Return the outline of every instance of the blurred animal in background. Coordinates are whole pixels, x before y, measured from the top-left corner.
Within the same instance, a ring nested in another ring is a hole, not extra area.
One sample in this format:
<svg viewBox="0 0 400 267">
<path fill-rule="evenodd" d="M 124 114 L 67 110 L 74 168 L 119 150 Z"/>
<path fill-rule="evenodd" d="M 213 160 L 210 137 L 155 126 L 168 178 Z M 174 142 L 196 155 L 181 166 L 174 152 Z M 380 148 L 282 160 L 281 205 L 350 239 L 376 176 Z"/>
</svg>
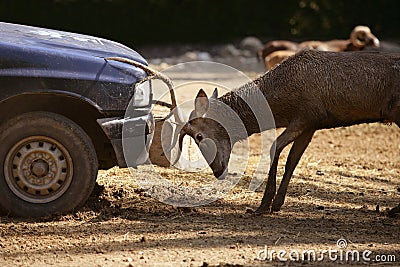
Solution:
<svg viewBox="0 0 400 267">
<path fill-rule="evenodd" d="M 277 40 L 266 43 L 263 48 L 258 51 L 258 58 L 263 61 L 267 70 L 269 70 L 290 56 L 303 49 L 307 48 L 325 51 L 339 52 L 348 51 L 360 51 L 367 47 L 373 47 L 377 48 L 380 47 L 380 41 L 372 33 L 369 27 L 359 25 L 353 29 L 348 40 L 341 40 L 337 39 L 326 41 L 305 41 L 300 43 L 284 40 Z"/>
<path fill-rule="evenodd" d="M 356 26 L 351 33 L 349 40 L 341 40 L 319 41 L 306 41 L 299 44 L 300 48 L 308 47 L 323 51 L 341 52 L 346 51 L 358 51 L 363 50 L 366 46 L 376 47 L 380 47 L 380 41 L 372 34 L 370 29 L 366 26 Z"/>
</svg>

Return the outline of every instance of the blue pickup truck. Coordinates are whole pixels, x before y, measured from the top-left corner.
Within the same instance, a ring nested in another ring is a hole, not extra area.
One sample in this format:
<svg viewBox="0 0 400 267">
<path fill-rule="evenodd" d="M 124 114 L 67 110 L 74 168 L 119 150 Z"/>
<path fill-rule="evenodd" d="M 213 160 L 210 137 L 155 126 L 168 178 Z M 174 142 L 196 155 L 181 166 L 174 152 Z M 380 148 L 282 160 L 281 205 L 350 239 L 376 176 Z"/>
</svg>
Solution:
<svg viewBox="0 0 400 267">
<path fill-rule="evenodd" d="M 122 57 L 147 65 L 145 59 L 132 49 L 112 41 L 85 35 L 8 23 L 0 23 L 0 214 L 29 217 L 39 217 L 57 213 L 66 213 L 78 208 L 85 203 L 95 185 L 98 169 L 106 169 L 116 165 L 126 167 L 122 145 L 122 128 L 127 129 L 130 138 L 137 138 L 137 145 L 129 155 L 130 166 L 144 163 L 153 130 L 153 121 L 151 113 L 151 83 L 144 86 L 134 86 L 147 75 L 142 69 L 120 62 L 107 60 L 108 57 Z M 130 117 L 124 117 L 125 111 L 130 108 Z"/>
</svg>

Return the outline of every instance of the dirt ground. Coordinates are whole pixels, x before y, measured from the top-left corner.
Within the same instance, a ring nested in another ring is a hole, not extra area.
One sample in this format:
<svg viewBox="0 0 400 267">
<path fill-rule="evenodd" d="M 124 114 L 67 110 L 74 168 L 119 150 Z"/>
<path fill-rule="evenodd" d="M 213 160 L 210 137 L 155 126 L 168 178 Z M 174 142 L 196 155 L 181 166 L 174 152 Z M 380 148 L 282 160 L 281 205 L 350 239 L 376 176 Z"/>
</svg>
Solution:
<svg viewBox="0 0 400 267">
<path fill-rule="evenodd" d="M 280 212 L 258 216 L 248 213 L 259 205 L 263 192 L 252 192 L 248 188 L 258 156 L 256 149 L 260 144 L 260 135 L 251 136 L 251 152 L 249 164 L 244 175 L 236 187 L 225 197 L 208 205 L 191 208 L 179 208 L 158 202 L 138 186 L 128 169 L 113 168 L 99 173 L 96 191 L 83 208 L 71 214 L 35 220 L 0 217 L 0 266 L 221 266 L 286 266 L 354 264 L 366 264 L 362 261 L 330 260 L 326 253 L 322 264 L 308 255 L 301 259 L 302 250 L 314 250 L 319 257 L 323 250 L 338 250 L 337 240 L 344 239 L 348 245 L 343 251 L 357 251 L 361 256 L 364 251 L 371 251 L 368 264 L 400 266 L 400 217 L 390 218 L 385 215 L 388 209 L 400 204 L 400 131 L 396 125 L 390 126 L 379 124 L 367 124 L 352 127 L 318 131 L 315 135 L 311 144 L 303 156 L 292 178 L 285 204 Z M 211 171 L 197 175 L 170 168 L 156 167 L 158 172 L 178 185 L 200 184 L 213 180 Z M 282 155 L 278 173 L 279 178 L 283 174 L 287 148 Z M 285 250 L 286 254 L 280 255 L 289 261 L 280 261 L 277 256 L 279 250 Z M 300 252 L 299 261 L 289 260 L 289 254 L 295 259 Z M 378 262 L 379 257 L 392 263 Z M 275 258 L 270 262 L 269 255 Z M 144 175 L 138 171 L 135 175 Z"/>
</svg>

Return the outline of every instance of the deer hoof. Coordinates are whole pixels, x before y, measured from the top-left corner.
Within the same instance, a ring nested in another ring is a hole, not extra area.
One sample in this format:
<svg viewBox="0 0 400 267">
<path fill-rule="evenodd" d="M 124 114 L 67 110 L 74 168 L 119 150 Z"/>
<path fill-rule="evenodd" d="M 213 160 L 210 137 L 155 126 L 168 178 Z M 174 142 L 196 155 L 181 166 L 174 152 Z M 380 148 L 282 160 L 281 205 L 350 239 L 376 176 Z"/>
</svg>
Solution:
<svg viewBox="0 0 400 267">
<path fill-rule="evenodd" d="M 272 212 L 276 212 L 280 211 L 281 207 L 282 207 L 283 203 L 282 201 L 274 201 L 272 204 L 271 210 Z"/>
<path fill-rule="evenodd" d="M 400 204 L 396 207 L 395 207 L 388 211 L 387 216 L 393 218 L 394 218 L 398 216 L 400 216 Z"/>
<path fill-rule="evenodd" d="M 280 211 L 281 207 L 281 205 L 274 205 L 273 203 L 271 210 L 271 212 L 276 212 Z"/>
<path fill-rule="evenodd" d="M 253 212 L 253 214 L 258 215 L 269 213 L 271 212 L 270 208 L 268 207 L 266 207 L 260 206 L 258 209 Z"/>
</svg>

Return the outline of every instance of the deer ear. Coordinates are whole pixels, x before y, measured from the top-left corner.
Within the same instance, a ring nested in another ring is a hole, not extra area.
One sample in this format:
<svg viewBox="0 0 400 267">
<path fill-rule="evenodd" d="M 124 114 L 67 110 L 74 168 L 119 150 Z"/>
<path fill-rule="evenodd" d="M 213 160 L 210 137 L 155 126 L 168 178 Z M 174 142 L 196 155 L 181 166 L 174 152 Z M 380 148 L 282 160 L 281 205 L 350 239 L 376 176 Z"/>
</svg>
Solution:
<svg viewBox="0 0 400 267">
<path fill-rule="evenodd" d="M 195 107 L 196 115 L 200 117 L 204 115 L 207 111 L 209 107 L 209 100 L 206 94 L 203 89 L 200 89 L 196 97 L 195 102 Z"/>
<path fill-rule="evenodd" d="M 215 88 L 211 97 L 213 99 L 217 99 L 218 97 L 218 90 L 219 89 Z"/>
</svg>

